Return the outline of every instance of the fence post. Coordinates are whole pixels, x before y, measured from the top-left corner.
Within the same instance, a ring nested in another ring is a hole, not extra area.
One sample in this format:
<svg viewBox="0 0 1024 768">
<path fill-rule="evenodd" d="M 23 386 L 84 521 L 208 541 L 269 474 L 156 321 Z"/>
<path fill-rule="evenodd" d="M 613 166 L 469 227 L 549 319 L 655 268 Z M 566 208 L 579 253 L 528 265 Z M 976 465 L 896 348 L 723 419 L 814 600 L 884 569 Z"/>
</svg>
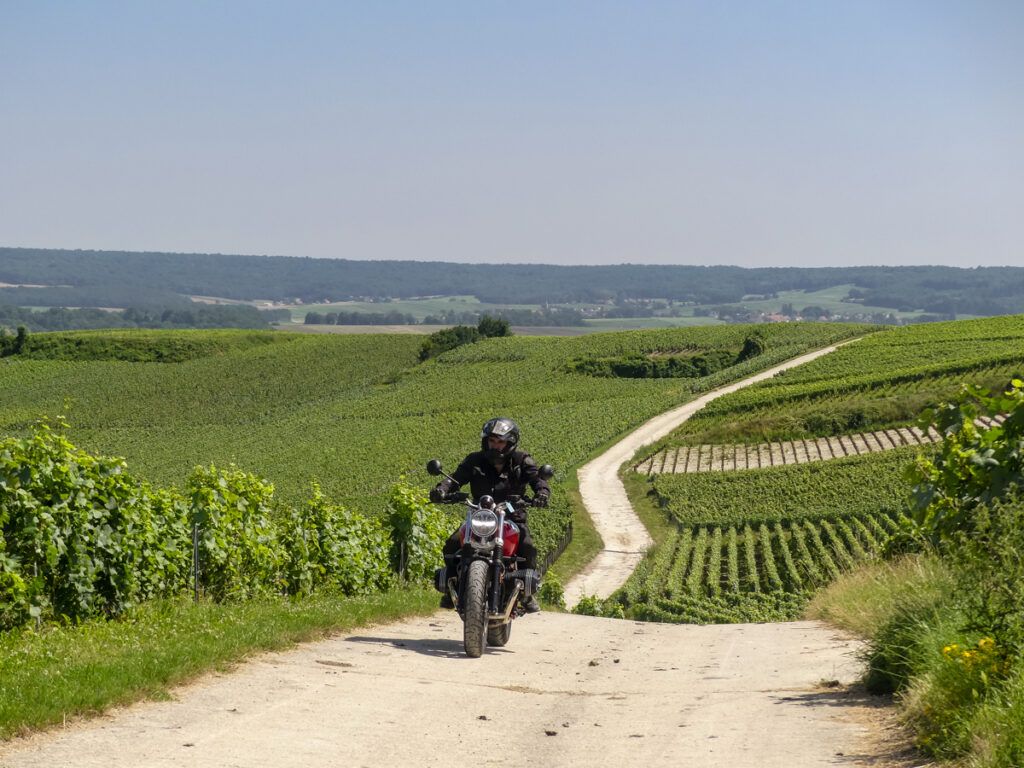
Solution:
<svg viewBox="0 0 1024 768">
<path fill-rule="evenodd" d="M 573 521 L 570 520 L 566 531 L 562 538 L 556 547 L 547 554 L 543 561 L 541 568 L 542 572 L 546 573 L 549 568 L 562 554 L 572 540 L 573 536 Z"/>
</svg>

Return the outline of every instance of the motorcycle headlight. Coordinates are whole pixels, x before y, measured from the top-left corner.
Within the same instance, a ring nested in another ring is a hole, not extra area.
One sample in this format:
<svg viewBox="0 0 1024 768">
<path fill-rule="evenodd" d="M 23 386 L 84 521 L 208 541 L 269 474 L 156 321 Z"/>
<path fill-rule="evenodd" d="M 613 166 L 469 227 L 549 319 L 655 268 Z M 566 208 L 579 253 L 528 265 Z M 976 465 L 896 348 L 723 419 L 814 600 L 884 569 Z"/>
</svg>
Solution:
<svg viewBox="0 0 1024 768">
<path fill-rule="evenodd" d="M 481 538 L 491 537 L 497 531 L 498 519 L 496 515 L 490 510 L 479 510 L 473 514 L 471 522 L 472 533 Z"/>
</svg>

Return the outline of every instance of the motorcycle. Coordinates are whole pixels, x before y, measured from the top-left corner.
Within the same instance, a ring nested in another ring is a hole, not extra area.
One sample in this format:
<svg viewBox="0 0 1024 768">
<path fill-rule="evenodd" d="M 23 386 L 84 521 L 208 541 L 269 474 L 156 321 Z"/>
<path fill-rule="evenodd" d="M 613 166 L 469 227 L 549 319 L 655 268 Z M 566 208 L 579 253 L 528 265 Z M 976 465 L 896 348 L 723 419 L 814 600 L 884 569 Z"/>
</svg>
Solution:
<svg viewBox="0 0 1024 768">
<path fill-rule="evenodd" d="M 444 499 L 446 503 L 466 502 L 467 508 L 466 520 L 459 529 L 461 548 L 456 554 L 446 557 L 445 565 L 435 571 L 435 588 L 442 593 L 449 592 L 464 625 L 464 646 L 467 657 L 479 658 L 487 645 L 499 647 L 506 645 L 510 637 L 512 620 L 526 613 L 520 601 L 537 594 L 541 585 L 541 571 L 520 567 L 526 558 L 517 555 L 520 535 L 519 526 L 511 519 L 532 502 L 524 497 L 510 497 L 508 501 L 497 502 L 487 494 L 474 503 L 467 492 L 457 492 Z M 434 476 L 443 475 L 450 478 L 443 470 L 441 462 L 435 459 L 427 463 L 427 472 Z M 551 465 L 543 465 L 539 470 L 541 477 L 548 479 L 554 474 Z"/>
</svg>

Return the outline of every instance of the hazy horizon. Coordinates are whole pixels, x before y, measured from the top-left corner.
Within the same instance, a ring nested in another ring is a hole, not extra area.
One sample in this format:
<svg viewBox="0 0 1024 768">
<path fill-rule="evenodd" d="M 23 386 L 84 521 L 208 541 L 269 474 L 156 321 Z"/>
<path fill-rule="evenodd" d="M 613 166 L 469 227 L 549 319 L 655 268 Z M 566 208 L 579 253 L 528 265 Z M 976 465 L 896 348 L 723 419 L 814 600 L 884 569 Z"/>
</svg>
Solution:
<svg viewBox="0 0 1024 768">
<path fill-rule="evenodd" d="M 146 4 L 89 0 L 74 5 L 8 4 L 0 14 L 0 111 L 0 245 L 13 247 L 552 265 L 666 264 L 751 267 L 1024 265 L 1024 138 L 1024 5 L 1009 0 L 870 2 L 613 3 L 577 1 L 552 4 L 253 2 Z"/>
</svg>

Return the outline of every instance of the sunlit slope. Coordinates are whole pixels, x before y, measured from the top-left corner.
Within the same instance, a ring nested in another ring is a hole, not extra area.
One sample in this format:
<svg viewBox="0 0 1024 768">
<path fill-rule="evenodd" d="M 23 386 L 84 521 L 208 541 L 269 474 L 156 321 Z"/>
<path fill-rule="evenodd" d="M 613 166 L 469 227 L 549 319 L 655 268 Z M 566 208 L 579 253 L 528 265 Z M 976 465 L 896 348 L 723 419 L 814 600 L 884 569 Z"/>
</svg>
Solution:
<svg viewBox="0 0 1024 768">
<path fill-rule="evenodd" d="M 480 423 L 499 413 L 516 419 L 523 429 L 523 447 L 559 468 L 558 480 L 605 443 L 644 420 L 690 398 L 694 392 L 766 367 L 781 359 L 868 330 L 863 327 L 831 324 L 791 324 L 774 326 L 692 328 L 600 334 L 578 338 L 516 337 L 486 340 L 451 351 L 426 363 L 418 363 L 419 338 L 402 335 L 336 335 L 269 334 L 283 341 L 228 344 L 189 360 L 175 363 L 4 359 L 0 366 L 0 431 L 21 432 L 37 417 L 65 418 L 70 439 L 88 451 L 125 456 L 133 472 L 159 485 L 180 485 L 195 465 L 235 463 L 274 482 L 280 497 L 294 500 L 308 495 L 310 482 L 316 478 L 331 497 L 372 512 L 379 506 L 379 494 L 405 472 L 424 487 L 430 481 L 422 469 L 427 458 L 438 456 L 451 466 L 476 445 Z M 684 350 L 739 350 L 755 328 L 766 348 L 760 355 L 700 379 L 603 378 L 565 371 L 569 361 L 629 354 L 666 354 Z M 153 344 L 174 342 L 176 334 L 153 335 Z"/>
<path fill-rule="evenodd" d="M 1011 376 L 1020 375 L 1024 361 L 1024 316 L 1019 315 L 907 326 L 873 334 L 817 360 L 741 391 L 716 399 L 664 441 L 662 445 L 691 445 L 703 443 L 756 443 L 765 441 L 821 437 L 913 424 L 923 408 L 953 396 L 965 380 L 992 387 L 1004 386 Z"/>
</svg>

